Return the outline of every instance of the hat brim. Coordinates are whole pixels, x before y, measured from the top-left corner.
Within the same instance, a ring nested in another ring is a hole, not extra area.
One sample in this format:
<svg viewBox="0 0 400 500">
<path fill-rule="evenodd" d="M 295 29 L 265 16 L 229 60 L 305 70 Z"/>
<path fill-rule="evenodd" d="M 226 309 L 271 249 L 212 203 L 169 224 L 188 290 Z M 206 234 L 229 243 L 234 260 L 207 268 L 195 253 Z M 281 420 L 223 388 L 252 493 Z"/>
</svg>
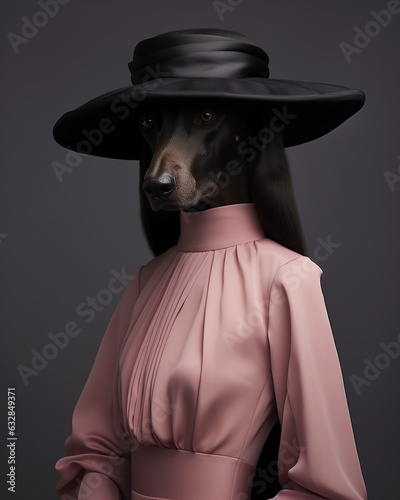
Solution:
<svg viewBox="0 0 400 500">
<path fill-rule="evenodd" d="M 188 99 L 197 98 L 247 101 L 256 105 L 259 112 L 274 113 L 282 119 L 280 126 L 285 147 L 295 146 L 318 138 L 328 133 L 340 125 L 360 110 L 365 101 L 365 95 L 362 91 L 332 84 L 259 78 L 234 79 L 216 78 L 163 78 L 150 81 L 145 84 L 131 85 L 101 95 L 87 102 L 76 109 L 66 113 L 55 124 L 53 130 L 54 139 L 62 146 L 79 153 L 118 159 L 136 160 L 140 158 L 141 141 L 137 123 L 138 114 L 141 104 L 155 99 Z"/>
</svg>

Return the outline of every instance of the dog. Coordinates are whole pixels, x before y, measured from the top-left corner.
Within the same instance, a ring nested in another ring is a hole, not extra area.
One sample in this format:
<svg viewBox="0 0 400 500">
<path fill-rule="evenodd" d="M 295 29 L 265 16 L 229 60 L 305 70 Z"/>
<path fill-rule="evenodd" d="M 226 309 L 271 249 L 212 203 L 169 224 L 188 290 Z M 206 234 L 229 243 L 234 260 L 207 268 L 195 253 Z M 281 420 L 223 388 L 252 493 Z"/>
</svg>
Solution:
<svg viewBox="0 0 400 500">
<path fill-rule="evenodd" d="M 220 205 L 249 202 L 251 198 L 248 179 L 249 168 L 237 144 L 248 131 L 247 119 L 248 111 L 244 105 L 233 104 L 200 100 L 191 100 L 178 106 L 168 101 L 161 105 L 153 104 L 144 109 L 139 118 L 139 126 L 144 139 L 152 151 L 152 161 L 143 178 L 143 189 L 153 210 L 182 210 L 189 211 L 203 207 L 212 208 Z M 223 189 L 218 188 L 219 180 L 223 170 L 232 166 L 232 173 L 229 178 L 229 186 Z"/>
<path fill-rule="evenodd" d="M 180 210 L 191 212 L 229 204 L 252 202 L 255 190 L 254 185 L 266 179 L 265 172 L 259 171 L 257 180 L 257 170 L 266 158 L 251 162 L 245 152 L 246 137 L 253 137 L 262 124 L 256 109 L 247 103 L 198 99 L 187 102 L 182 99 L 176 102 L 156 100 L 143 106 L 139 115 L 139 126 L 147 152 L 141 160 L 140 184 L 143 220 L 150 244 L 152 235 L 157 234 L 159 242 L 164 242 L 163 248 L 154 243 L 153 252 L 158 254 L 176 242 L 178 219 L 174 219 L 175 226 L 165 219 L 161 221 L 157 216 L 165 217 L 178 215 Z M 279 420 L 268 437 L 258 462 L 252 488 L 252 499 L 270 498 L 281 490 L 276 469 L 281 429 Z M 153 225 L 158 222 L 157 230 Z M 261 182 L 261 188 L 266 184 Z"/>
<path fill-rule="evenodd" d="M 141 104 L 138 120 L 142 139 L 139 175 L 139 194 L 141 223 L 148 243 L 155 257 L 177 243 L 180 231 L 180 212 L 192 212 L 227 204 L 253 202 L 266 236 L 306 256 L 307 249 L 295 198 L 288 161 L 281 132 L 270 133 L 275 129 L 277 116 L 283 117 L 283 125 L 287 119 L 277 108 L 261 114 L 256 102 L 215 99 L 166 99 L 158 98 Z M 270 134 L 265 141 L 265 131 Z"/>
</svg>

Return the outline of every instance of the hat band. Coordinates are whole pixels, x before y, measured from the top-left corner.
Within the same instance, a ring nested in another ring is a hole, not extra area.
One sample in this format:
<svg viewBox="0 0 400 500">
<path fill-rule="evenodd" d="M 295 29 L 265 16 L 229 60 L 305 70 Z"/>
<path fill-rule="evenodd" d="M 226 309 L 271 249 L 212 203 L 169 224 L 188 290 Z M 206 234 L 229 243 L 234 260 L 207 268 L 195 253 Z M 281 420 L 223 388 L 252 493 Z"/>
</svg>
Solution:
<svg viewBox="0 0 400 500">
<path fill-rule="evenodd" d="M 133 61 L 128 64 L 131 75 L 131 81 L 134 85 L 144 83 L 160 76 L 166 78 L 219 78 L 238 79 L 256 77 L 269 78 L 268 55 L 257 46 L 236 41 L 214 41 L 210 42 L 196 42 L 169 47 L 138 57 L 134 56 Z"/>
</svg>

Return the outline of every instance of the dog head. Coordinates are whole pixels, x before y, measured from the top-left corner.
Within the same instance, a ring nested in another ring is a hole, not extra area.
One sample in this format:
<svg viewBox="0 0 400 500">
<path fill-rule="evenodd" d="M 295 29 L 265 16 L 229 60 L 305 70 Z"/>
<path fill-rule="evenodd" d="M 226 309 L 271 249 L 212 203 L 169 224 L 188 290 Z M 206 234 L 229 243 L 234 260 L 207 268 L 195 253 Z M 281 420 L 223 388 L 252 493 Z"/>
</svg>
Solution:
<svg viewBox="0 0 400 500">
<path fill-rule="evenodd" d="M 205 201 L 209 207 L 229 202 L 228 196 L 233 196 L 237 203 L 238 195 L 243 197 L 245 190 L 243 176 L 237 174 L 246 168 L 246 163 L 238 148 L 241 138 L 248 133 L 249 106 L 244 103 L 216 100 L 191 99 L 188 101 L 183 99 L 167 100 L 158 99 L 142 104 L 139 116 L 139 126 L 141 133 L 151 152 L 151 162 L 144 175 L 142 187 L 154 211 L 189 209 Z M 218 181 L 222 173 L 230 164 L 236 166 L 236 176 L 231 176 L 230 188 L 219 189 Z"/>
</svg>

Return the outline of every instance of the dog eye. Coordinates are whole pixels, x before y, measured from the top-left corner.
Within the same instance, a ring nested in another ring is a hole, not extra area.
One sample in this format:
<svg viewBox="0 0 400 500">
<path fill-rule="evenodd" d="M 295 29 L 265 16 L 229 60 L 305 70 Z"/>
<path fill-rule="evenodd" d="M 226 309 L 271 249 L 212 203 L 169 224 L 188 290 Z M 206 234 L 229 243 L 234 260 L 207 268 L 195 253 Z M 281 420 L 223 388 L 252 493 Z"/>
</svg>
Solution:
<svg viewBox="0 0 400 500">
<path fill-rule="evenodd" d="M 143 127 L 147 129 L 152 128 L 154 123 L 152 117 L 149 115 L 145 115 L 140 118 L 140 122 Z"/>
<path fill-rule="evenodd" d="M 198 119 L 198 121 L 203 123 L 207 123 L 211 122 L 214 118 L 215 117 L 214 113 L 213 113 L 209 111 L 203 111 L 199 114 Z"/>
</svg>

